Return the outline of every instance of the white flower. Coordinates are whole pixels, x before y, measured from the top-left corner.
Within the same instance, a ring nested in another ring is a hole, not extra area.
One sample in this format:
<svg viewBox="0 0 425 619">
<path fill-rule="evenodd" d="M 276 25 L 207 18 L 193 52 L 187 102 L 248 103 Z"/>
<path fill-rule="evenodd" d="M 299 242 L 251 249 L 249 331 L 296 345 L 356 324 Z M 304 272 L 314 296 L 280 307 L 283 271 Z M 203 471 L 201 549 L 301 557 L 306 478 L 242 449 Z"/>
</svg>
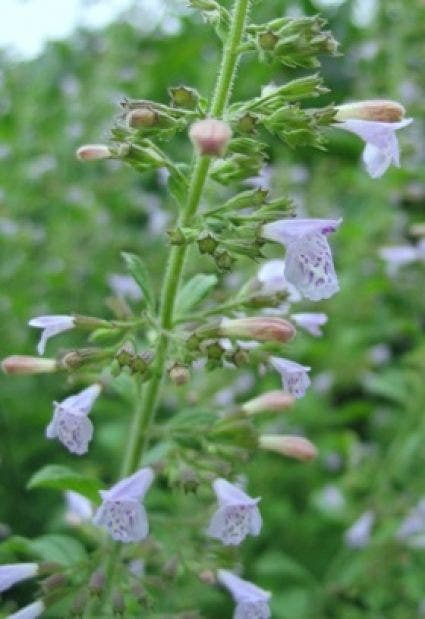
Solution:
<svg viewBox="0 0 425 619">
<path fill-rule="evenodd" d="M 400 268 L 414 262 L 418 259 L 418 251 L 416 247 L 409 245 L 399 245 L 397 246 L 391 246 L 381 247 L 379 251 L 379 255 L 385 262 L 388 275 L 392 276 L 396 276 Z"/>
<path fill-rule="evenodd" d="M 307 373 L 312 369 L 310 367 L 302 365 L 288 359 L 277 357 L 270 357 L 270 363 L 281 376 L 284 389 L 296 398 L 298 399 L 303 397 L 311 382 Z"/>
<path fill-rule="evenodd" d="M 29 321 L 29 326 L 43 329 L 40 340 L 37 347 L 38 354 L 43 356 L 46 344 L 48 339 L 60 333 L 71 329 L 75 327 L 75 320 L 73 316 L 63 315 L 48 315 L 46 316 L 41 316 L 34 318 Z"/>
<path fill-rule="evenodd" d="M 331 251 L 326 236 L 337 229 L 341 223 L 342 219 L 337 220 L 317 219 L 283 219 L 264 225 L 262 229 L 262 237 L 283 244 L 287 249 L 284 272 L 285 279 L 293 284 L 302 295 L 313 301 L 329 298 L 339 290 L 338 282 L 334 267 Z"/>
<path fill-rule="evenodd" d="M 251 498 L 242 490 L 238 487 L 221 478 L 217 478 L 213 483 L 214 491 L 217 497 L 218 507 L 210 522 L 206 533 L 211 537 L 221 540 L 224 545 L 237 545 L 241 543 L 247 535 L 258 536 L 262 525 L 262 520 L 257 505 L 261 498 Z"/>
<path fill-rule="evenodd" d="M 75 491 L 65 491 L 65 499 L 67 510 L 65 516 L 66 521 L 72 526 L 77 526 L 82 524 L 83 522 L 91 519 L 93 515 L 92 503 L 86 497 Z"/>
<path fill-rule="evenodd" d="M 17 583 L 33 577 L 38 573 L 38 563 L 18 563 L 16 564 L 12 564 L 0 565 L 0 592 L 4 592 L 15 584 Z"/>
<path fill-rule="evenodd" d="M 140 469 L 134 474 L 120 481 L 108 491 L 100 491 L 102 502 L 93 519 L 94 524 L 106 528 L 114 540 L 127 543 L 141 541 L 147 537 L 149 529 L 148 520 L 145 508 L 140 502 L 149 488 L 155 475 L 150 467 Z"/>
<path fill-rule="evenodd" d="M 38 600 L 34 602 L 9 615 L 8 615 L 6 619 L 35 619 L 41 615 L 45 609 L 44 601 Z"/>
<path fill-rule="evenodd" d="M 300 327 L 304 329 L 312 335 L 315 336 L 322 336 L 323 333 L 320 327 L 327 323 L 328 318 L 326 314 L 322 313 L 317 313 L 314 312 L 310 313 L 296 313 L 291 315 L 292 320 Z"/>
<path fill-rule="evenodd" d="M 50 439 L 58 438 L 61 443 L 65 445 L 70 452 L 79 455 L 86 453 L 93 434 L 93 424 L 87 417 L 97 398 L 101 392 L 101 386 L 98 384 L 94 384 L 75 395 L 69 397 L 59 403 L 54 402 L 54 411 L 52 420 L 46 429 L 46 437 Z"/>
<path fill-rule="evenodd" d="M 369 120 L 353 119 L 348 119 L 333 126 L 346 130 L 355 134 L 362 139 L 366 144 L 362 157 L 368 173 L 373 178 L 378 178 L 382 176 L 391 164 L 400 167 L 399 147 L 395 131 L 411 124 L 414 119 L 404 119 L 398 122 L 385 122 Z"/>
<path fill-rule="evenodd" d="M 142 294 L 140 288 L 133 277 L 129 275 L 115 274 L 111 274 L 108 278 L 108 283 L 114 294 L 119 297 L 125 297 L 132 301 L 138 301 L 142 298 Z"/>
<path fill-rule="evenodd" d="M 270 593 L 226 570 L 220 569 L 217 573 L 218 580 L 231 594 L 236 604 L 235 612 L 232 619 L 269 619 L 271 615 L 268 603 L 271 596 Z"/>
<path fill-rule="evenodd" d="M 292 303 L 300 301 L 302 297 L 294 285 L 287 281 L 284 275 L 285 265 L 285 261 L 283 260 L 276 259 L 268 261 L 261 266 L 257 274 L 257 278 L 261 284 L 261 292 L 266 296 L 278 293 L 286 293 L 289 302 Z"/>
<path fill-rule="evenodd" d="M 375 519 L 375 515 L 373 511 L 365 511 L 345 533 L 344 538 L 346 545 L 351 548 L 358 549 L 365 547 L 369 543 L 372 529 Z"/>
</svg>

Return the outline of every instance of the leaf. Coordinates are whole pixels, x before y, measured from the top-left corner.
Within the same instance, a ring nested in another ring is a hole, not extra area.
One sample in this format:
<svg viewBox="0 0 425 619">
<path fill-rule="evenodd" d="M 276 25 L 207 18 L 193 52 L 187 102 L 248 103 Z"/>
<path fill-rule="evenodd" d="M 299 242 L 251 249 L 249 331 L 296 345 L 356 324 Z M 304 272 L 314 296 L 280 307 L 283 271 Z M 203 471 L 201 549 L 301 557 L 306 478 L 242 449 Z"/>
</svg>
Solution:
<svg viewBox="0 0 425 619">
<path fill-rule="evenodd" d="M 80 474 L 67 467 L 59 465 L 47 465 L 39 470 L 32 476 L 27 485 L 28 489 L 43 487 L 65 491 L 66 490 L 71 490 L 79 493 L 96 503 L 100 502 L 98 492 L 102 487 L 98 481 Z"/>
<path fill-rule="evenodd" d="M 87 553 L 82 543 L 76 539 L 66 535 L 52 534 L 41 536 L 31 541 L 29 545 L 32 552 L 45 561 L 57 562 L 66 565 L 70 565 L 87 560 Z"/>
<path fill-rule="evenodd" d="M 209 292 L 218 282 L 217 276 L 213 274 L 197 274 L 188 281 L 181 289 L 178 294 L 176 304 L 176 316 L 183 316 L 191 309 L 201 302 L 206 297 Z"/>
<path fill-rule="evenodd" d="M 145 264 L 139 257 L 134 254 L 122 252 L 122 256 L 129 271 L 136 281 L 143 293 L 146 304 L 151 311 L 154 311 L 155 307 L 155 296 L 149 272 Z"/>
</svg>

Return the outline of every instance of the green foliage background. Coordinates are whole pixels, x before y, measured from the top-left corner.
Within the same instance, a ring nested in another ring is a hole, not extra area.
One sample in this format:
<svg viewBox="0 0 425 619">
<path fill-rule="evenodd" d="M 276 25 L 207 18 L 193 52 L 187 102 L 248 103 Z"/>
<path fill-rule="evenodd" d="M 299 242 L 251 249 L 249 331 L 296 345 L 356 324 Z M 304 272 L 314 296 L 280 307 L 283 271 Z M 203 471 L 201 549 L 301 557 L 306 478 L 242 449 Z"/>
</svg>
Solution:
<svg viewBox="0 0 425 619">
<path fill-rule="evenodd" d="M 330 130 L 327 153 L 288 149 L 276 141 L 272 146 L 273 193 L 289 192 L 311 216 L 343 215 L 345 223 L 333 240 L 342 291 L 329 301 L 310 308 L 330 315 L 323 339 L 315 340 L 301 333 L 293 347 L 294 358 L 313 367 L 312 376 L 328 387 L 311 391 L 286 417 L 269 419 L 272 430 L 301 430 L 319 446 L 321 456 L 314 463 L 303 465 L 260 453 L 245 470 L 253 494 L 262 496 L 263 531 L 260 537 L 243 544 L 242 557 L 246 576 L 273 592 L 272 615 L 279 619 L 403 619 L 419 616 L 418 607 L 425 594 L 425 550 L 408 548 L 393 536 L 406 512 L 425 494 L 425 417 L 424 264 L 405 267 L 397 278 L 388 278 L 376 251 L 384 244 L 409 242 L 410 225 L 424 220 L 425 178 L 423 163 L 425 18 L 423 1 L 381 0 L 375 18 L 365 27 L 356 26 L 351 19 L 354 3 L 349 0 L 323 11 L 345 55 L 324 63 L 325 82 L 333 92 L 320 100 L 324 103 L 383 96 L 403 101 L 416 122 L 401 135 L 403 168 L 390 170 L 382 180 L 372 181 L 358 165 L 362 145 L 352 135 Z M 181 14 L 182 2 L 167 2 L 168 17 L 179 20 L 179 30 L 167 35 L 166 20 L 149 28 L 139 26 L 149 21 L 135 13 L 98 33 L 79 31 L 69 40 L 49 44 L 41 56 L 31 62 L 17 62 L 4 51 L 1 57 L 0 116 L 0 314 L 2 354 L 33 354 L 37 335 L 25 325 L 30 317 L 45 313 L 78 313 L 109 316 L 107 275 L 124 271 L 120 251 L 142 254 L 159 289 L 164 256 L 163 238 L 152 230 L 153 214 L 174 217 L 174 207 L 157 175 L 137 176 L 131 169 L 110 163 L 82 165 L 73 153 L 79 144 L 104 140 L 121 96 L 166 101 L 166 87 L 185 82 L 208 96 L 214 79 L 219 47 L 213 34 L 192 11 Z M 25 489 L 33 472 L 47 463 L 72 465 L 82 472 L 97 474 L 107 483 L 115 479 L 130 411 L 125 400 L 110 394 L 98 409 L 96 434 L 89 457 L 76 461 L 55 443 L 44 440 L 44 429 L 50 417 L 52 400 L 62 399 L 73 388 L 56 376 L 29 378 L 0 377 L 0 519 L 16 536 L 37 537 L 44 533 L 66 533 L 61 493 Z M 197 607 L 208 619 L 230 615 L 230 605 L 224 594 L 184 576 L 165 594 L 164 613 Z M 165 556 L 186 544 L 185 522 L 172 522 L 174 508 L 184 503 L 188 515 L 197 502 L 191 498 L 157 493 L 162 520 L 175 530 L 164 533 L 160 543 Z M 273 77 L 281 84 L 290 76 L 282 67 L 260 66 L 253 58 L 243 62 L 234 97 L 252 96 Z M 343 544 L 343 532 L 368 508 L 378 515 L 369 546 L 352 551 Z M 206 384 L 195 386 L 210 399 L 225 381 L 230 388 L 238 378 L 234 371 L 208 373 Z M 278 385 L 277 376 L 270 374 L 247 383 L 236 397 L 241 400 Z M 343 507 L 334 510 L 323 506 L 323 489 L 336 486 L 346 498 Z M 257 21 L 279 15 L 282 3 L 273 0 L 255 5 Z M 374 364 L 371 348 L 385 343 L 390 354 L 383 364 Z M 49 352 L 79 340 L 74 332 L 48 344 Z M 190 155 L 188 140 L 183 134 L 170 147 Z M 19 549 L 3 549 L 2 561 L 20 558 Z M 304 0 L 296 8 L 313 15 L 318 8 Z M 255 265 L 242 262 L 238 266 L 247 277 L 255 273 Z M 175 389 L 171 389 L 164 407 L 175 407 Z M 195 253 L 190 268 L 196 273 L 200 263 Z M 27 600 L 28 588 L 22 587 L 22 600 Z"/>
</svg>

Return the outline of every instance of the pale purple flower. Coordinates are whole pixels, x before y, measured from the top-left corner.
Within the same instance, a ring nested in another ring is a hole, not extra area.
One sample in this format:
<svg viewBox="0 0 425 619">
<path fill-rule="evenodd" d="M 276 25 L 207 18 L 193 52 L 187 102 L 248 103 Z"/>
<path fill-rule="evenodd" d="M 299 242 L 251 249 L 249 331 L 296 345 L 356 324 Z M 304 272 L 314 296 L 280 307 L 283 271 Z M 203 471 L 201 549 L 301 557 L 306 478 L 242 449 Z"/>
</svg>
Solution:
<svg viewBox="0 0 425 619">
<path fill-rule="evenodd" d="M 424 259 L 423 253 L 424 251 L 423 246 L 419 243 L 416 247 L 411 245 L 386 246 L 379 249 L 379 256 L 386 262 L 386 269 L 389 276 L 397 276 L 400 268 L 419 260 Z"/>
<path fill-rule="evenodd" d="M 10 564 L 0 565 L 0 592 L 4 592 L 15 584 L 33 577 L 37 575 L 39 567 L 37 563 L 19 563 L 15 564 Z"/>
<path fill-rule="evenodd" d="M 88 416 L 97 398 L 101 392 L 101 386 L 96 383 L 76 394 L 67 398 L 59 403 L 54 402 L 54 411 L 52 420 L 46 429 L 46 437 L 50 439 L 57 438 L 72 453 L 79 455 L 86 453 L 93 434 L 93 425 Z"/>
<path fill-rule="evenodd" d="M 401 523 L 396 534 L 398 539 L 407 543 L 412 546 L 419 546 L 423 545 L 425 538 L 425 498 L 422 498 L 416 506 L 411 509 Z"/>
<path fill-rule="evenodd" d="M 35 619 L 43 613 L 45 609 L 45 605 L 42 600 L 38 600 L 20 609 L 14 613 L 8 615 L 6 619 Z"/>
<path fill-rule="evenodd" d="M 152 483 L 154 476 L 153 470 L 148 467 L 141 469 L 132 475 L 123 479 L 107 491 L 100 491 L 102 502 L 93 519 L 94 525 L 105 527 L 114 540 L 126 543 L 141 541 L 147 537 L 149 529 L 147 514 L 141 501 Z"/>
<path fill-rule="evenodd" d="M 235 611 L 233 615 L 233 619 L 269 619 L 271 615 L 268 603 L 271 597 L 270 593 L 226 570 L 221 569 L 217 571 L 218 581 L 230 592 L 236 604 Z"/>
<path fill-rule="evenodd" d="M 247 535 L 258 536 L 262 525 L 262 520 L 257 505 L 261 498 L 252 498 L 237 486 L 232 484 L 221 478 L 217 478 L 213 483 L 214 491 L 217 497 L 218 507 L 211 520 L 206 533 L 211 537 L 221 540 L 224 545 L 237 545 L 241 543 Z"/>
<path fill-rule="evenodd" d="M 344 540 L 347 546 L 354 549 L 359 549 L 364 547 L 369 543 L 371 535 L 372 528 L 375 521 L 375 516 L 374 512 L 369 510 L 363 513 L 344 534 Z"/>
<path fill-rule="evenodd" d="M 86 497 L 75 491 L 67 491 L 65 494 L 65 500 L 67 508 L 65 516 L 66 521 L 72 526 L 80 526 L 82 523 L 91 519 L 93 515 L 93 510 L 91 502 Z"/>
<path fill-rule="evenodd" d="M 129 275 L 115 274 L 111 274 L 108 278 L 108 283 L 114 294 L 119 297 L 125 297 L 132 301 L 138 301 L 142 298 L 142 294 L 140 288 L 133 277 Z"/>
<path fill-rule="evenodd" d="M 334 267 L 331 251 L 326 236 L 337 229 L 341 223 L 342 219 L 335 220 L 327 219 L 283 219 L 264 225 L 262 229 L 262 236 L 267 239 L 284 245 L 287 249 L 284 272 L 285 279 L 293 284 L 302 295 L 313 301 L 329 298 L 339 290 L 338 282 Z"/>
<path fill-rule="evenodd" d="M 327 314 L 321 313 L 312 312 L 310 313 L 296 313 L 291 315 L 291 319 L 295 322 L 296 325 L 302 328 L 309 333 L 314 336 L 318 337 L 324 335 L 320 327 L 327 323 L 328 319 Z"/>
<path fill-rule="evenodd" d="M 396 130 L 403 128 L 411 124 L 413 119 L 409 118 L 396 122 L 385 122 L 369 120 L 355 119 L 351 119 L 335 124 L 334 126 L 348 131 L 360 137 L 366 143 L 362 156 L 367 171 L 372 178 L 378 178 L 382 176 L 391 164 L 400 168 L 400 160 L 398 143 L 396 135 Z"/>
<path fill-rule="evenodd" d="M 75 320 L 73 316 L 65 315 L 47 315 L 45 316 L 41 316 L 31 319 L 28 324 L 32 327 L 41 328 L 42 330 L 41 337 L 37 347 L 38 354 L 43 356 L 46 344 L 49 338 L 71 329 L 75 327 Z"/>
<path fill-rule="evenodd" d="M 273 367 L 281 376 L 283 386 L 285 390 L 298 399 L 303 397 L 311 382 L 307 373 L 312 369 L 310 367 L 302 365 L 287 359 L 279 357 L 271 357 L 270 362 Z"/>
<path fill-rule="evenodd" d="M 285 265 L 285 261 L 283 260 L 276 259 L 268 261 L 261 266 L 257 274 L 257 278 L 261 285 L 261 291 L 265 296 L 280 293 L 286 293 L 289 302 L 292 303 L 300 301 L 302 297 L 294 285 L 287 281 L 284 275 Z"/>
</svg>

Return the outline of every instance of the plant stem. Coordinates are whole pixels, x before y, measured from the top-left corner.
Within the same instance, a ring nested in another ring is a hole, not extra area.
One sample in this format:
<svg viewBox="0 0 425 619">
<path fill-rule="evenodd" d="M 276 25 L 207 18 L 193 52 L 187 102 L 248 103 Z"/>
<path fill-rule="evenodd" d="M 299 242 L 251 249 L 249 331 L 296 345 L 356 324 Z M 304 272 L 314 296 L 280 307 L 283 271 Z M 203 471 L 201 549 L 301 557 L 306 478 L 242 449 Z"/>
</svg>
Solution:
<svg viewBox="0 0 425 619">
<path fill-rule="evenodd" d="M 131 432 L 131 440 L 122 473 L 124 477 L 137 469 L 146 446 L 150 427 L 154 418 L 164 375 L 168 345 L 168 336 L 164 333 L 160 333 L 156 345 L 154 375 L 146 386 L 142 406 L 137 410 Z M 210 110 L 211 117 L 221 117 L 229 99 L 240 54 L 239 49 L 245 26 L 250 0 L 235 0 L 230 31 L 224 49 Z M 174 307 L 187 253 L 187 246 L 173 246 L 170 251 L 165 273 L 159 313 L 159 323 L 162 330 L 172 329 Z M 189 184 L 188 200 L 178 219 L 177 226 L 188 227 L 199 206 L 210 165 L 210 158 L 196 155 Z"/>
</svg>

